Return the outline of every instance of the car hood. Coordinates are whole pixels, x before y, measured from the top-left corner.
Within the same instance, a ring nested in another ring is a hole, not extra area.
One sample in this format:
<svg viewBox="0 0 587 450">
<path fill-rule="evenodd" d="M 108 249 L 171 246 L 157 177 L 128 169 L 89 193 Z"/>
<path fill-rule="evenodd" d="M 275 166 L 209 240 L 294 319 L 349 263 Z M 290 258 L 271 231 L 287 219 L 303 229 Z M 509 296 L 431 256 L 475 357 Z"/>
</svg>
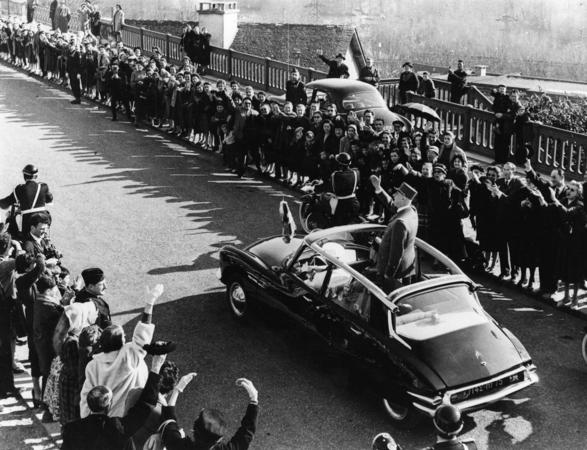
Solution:
<svg viewBox="0 0 587 450">
<path fill-rule="evenodd" d="M 449 389 L 488 378 L 512 368 L 520 365 L 523 361 L 514 345 L 498 326 L 491 322 L 487 322 L 422 341 L 408 341 L 413 349 L 426 364 L 439 375 Z"/>
<path fill-rule="evenodd" d="M 293 254 L 299 247 L 303 240 L 303 238 L 297 236 L 291 239 L 289 243 L 285 242 L 282 236 L 275 236 L 257 242 L 246 248 L 246 250 L 255 255 L 270 267 L 280 265 L 286 256 Z"/>
</svg>

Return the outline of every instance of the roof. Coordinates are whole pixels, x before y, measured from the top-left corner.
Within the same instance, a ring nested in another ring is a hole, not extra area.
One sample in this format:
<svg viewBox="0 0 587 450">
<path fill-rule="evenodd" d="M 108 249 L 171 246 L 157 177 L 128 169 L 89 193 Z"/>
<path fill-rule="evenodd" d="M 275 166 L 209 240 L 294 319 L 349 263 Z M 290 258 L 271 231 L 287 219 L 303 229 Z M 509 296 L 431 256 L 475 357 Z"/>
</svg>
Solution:
<svg viewBox="0 0 587 450">
<path fill-rule="evenodd" d="M 335 56 L 339 52 L 345 54 L 351 45 L 354 36 L 360 46 L 356 30 L 353 26 L 335 25 L 294 24 L 256 23 L 239 23 L 237 33 L 231 46 L 232 50 L 254 55 L 265 56 L 275 60 L 280 61 L 294 65 L 298 65 L 298 53 L 299 55 L 299 65 L 303 67 L 313 67 L 319 69 L 324 69 L 324 64 L 316 55 L 317 49 L 323 49 L 325 56 L 330 58 Z"/>
<path fill-rule="evenodd" d="M 578 82 L 553 80 L 506 75 L 498 76 L 468 76 L 469 83 L 474 84 L 476 83 L 489 85 L 497 87 L 498 85 L 503 84 L 510 88 L 514 88 L 539 92 L 544 92 L 548 94 L 567 95 L 581 97 L 587 97 L 587 84 Z"/>
<path fill-rule="evenodd" d="M 351 92 L 356 92 L 369 91 L 380 92 L 373 86 L 364 82 L 356 80 L 332 78 L 325 78 L 320 80 L 312 81 L 305 86 L 309 89 L 317 89 L 339 91 L 344 93 Z"/>
</svg>

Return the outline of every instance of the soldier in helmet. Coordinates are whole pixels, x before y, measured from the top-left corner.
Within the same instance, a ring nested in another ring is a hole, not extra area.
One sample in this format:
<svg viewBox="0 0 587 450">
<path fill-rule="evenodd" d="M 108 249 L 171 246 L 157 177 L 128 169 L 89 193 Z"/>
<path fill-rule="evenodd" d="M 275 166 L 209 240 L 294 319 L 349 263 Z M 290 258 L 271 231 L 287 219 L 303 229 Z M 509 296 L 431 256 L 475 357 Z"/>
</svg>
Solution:
<svg viewBox="0 0 587 450">
<path fill-rule="evenodd" d="M 30 228 L 30 219 L 33 213 L 43 212 L 49 215 L 45 205 L 52 202 L 53 196 L 47 184 L 37 181 L 38 170 L 36 166 L 29 164 L 23 168 L 23 174 L 25 182 L 16 186 L 12 193 L 4 198 L 0 199 L 0 208 L 3 209 L 13 208 L 13 218 L 17 220 L 19 214 L 22 222 L 21 226 L 16 225 L 20 220 L 13 221 L 9 227 L 9 230 L 13 236 L 28 232 Z"/>
<path fill-rule="evenodd" d="M 474 440 L 462 440 L 458 439 L 458 434 L 462 431 L 463 425 L 463 419 L 460 411 L 456 406 L 444 404 L 438 407 L 435 412 L 433 420 L 434 425 L 437 431 L 437 442 L 432 446 L 424 450 L 477 450 Z"/>
<path fill-rule="evenodd" d="M 332 191 L 338 200 L 334 214 L 334 226 L 350 224 L 358 222 L 360 206 L 356 193 L 359 182 L 359 174 L 357 170 L 349 167 L 351 163 L 351 158 L 348 153 L 344 152 L 336 155 L 335 159 L 340 168 L 331 174 Z"/>
</svg>

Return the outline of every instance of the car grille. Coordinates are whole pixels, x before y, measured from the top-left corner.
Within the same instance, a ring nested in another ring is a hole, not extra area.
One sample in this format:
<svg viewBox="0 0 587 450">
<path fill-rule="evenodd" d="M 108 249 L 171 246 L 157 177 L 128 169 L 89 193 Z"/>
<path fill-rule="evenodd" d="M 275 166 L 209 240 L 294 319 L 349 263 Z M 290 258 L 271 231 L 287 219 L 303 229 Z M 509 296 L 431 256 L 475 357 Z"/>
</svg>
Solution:
<svg viewBox="0 0 587 450">
<path fill-rule="evenodd" d="M 524 372 L 520 370 L 520 372 L 483 384 L 467 389 L 462 390 L 450 396 L 450 401 L 453 405 L 463 401 L 482 396 L 505 387 L 519 382 L 524 381 Z"/>
</svg>

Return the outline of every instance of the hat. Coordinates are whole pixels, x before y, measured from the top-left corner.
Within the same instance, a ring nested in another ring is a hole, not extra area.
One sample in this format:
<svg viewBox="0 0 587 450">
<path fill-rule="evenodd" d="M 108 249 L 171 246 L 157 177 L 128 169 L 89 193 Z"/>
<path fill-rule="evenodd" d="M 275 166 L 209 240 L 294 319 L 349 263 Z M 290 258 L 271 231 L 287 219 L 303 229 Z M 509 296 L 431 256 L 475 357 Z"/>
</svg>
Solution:
<svg viewBox="0 0 587 450">
<path fill-rule="evenodd" d="M 428 148 L 428 152 L 432 152 L 436 154 L 438 157 L 439 153 L 439 148 L 435 146 L 429 146 Z"/>
<path fill-rule="evenodd" d="M 397 119 L 393 121 L 392 120 L 392 125 L 395 125 L 396 123 L 402 125 L 400 126 L 404 126 L 404 122 L 402 120 L 398 119 Z"/>
<path fill-rule="evenodd" d="M 372 450 L 394 450 L 398 448 L 396 443 L 392 436 L 388 433 L 379 433 L 374 439 L 372 443 Z"/>
<path fill-rule="evenodd" d="M 337 58 L 342 58 L 340 59 L 345 60 L 345 57 L 341 54 L 343 53 L 339 53 L 335 56 L 335 60 Z"/>
<path fill-rule="evenodd" d="M 398 192 L 411 201 L 417 196 L 417 191 L 411 186 L 407 183 L 403 181 L 399 188 L 394 189 L 397 194 Z"/>
<path fill-rule="evenodd" d="M 454 133 L 448 130 L 447 130 L 442 133 L 443 138 L 445 136 L 449 136 L 453 138 L 455 137 Z"/>
<path fill-rule="evenodd" d="M 300 126 L 301 127 L 297 127 L 294 131 L 294 132 L 296 135 L 299 131 L 304 132 L 304 128 Z"/>
<path fill-rule="evenodd" d="M 335 158 L 336 162 L 342 165 L 348 166 L 351 162 L 351 158 L 349 154 L 345 152 L 344 152 L 337 154 Z"/>
<path fill-rule="evenodd" d="M 99 268 L 89 268 L 84 270 L 83 270 L 81 274 L 83 279 L 86 286 L 96 284 L 104 280 L 104 272 Z"/>
<path fill-rule="evenodd" d="M 403 67 L 407 66 L 411 68 L 413 68 L 413 66 L 411 62 L 406 62 L 400 67 L 404 68 Z"/>
<path fill-rule="evenodd" d="M 436 171 L 440 171 L 444 173 L 446 176 L 447 172 L 447 169 L 445 165 L 441 163 L 435 163 L 433 167 L 433 172 Z"/>
</svg>

